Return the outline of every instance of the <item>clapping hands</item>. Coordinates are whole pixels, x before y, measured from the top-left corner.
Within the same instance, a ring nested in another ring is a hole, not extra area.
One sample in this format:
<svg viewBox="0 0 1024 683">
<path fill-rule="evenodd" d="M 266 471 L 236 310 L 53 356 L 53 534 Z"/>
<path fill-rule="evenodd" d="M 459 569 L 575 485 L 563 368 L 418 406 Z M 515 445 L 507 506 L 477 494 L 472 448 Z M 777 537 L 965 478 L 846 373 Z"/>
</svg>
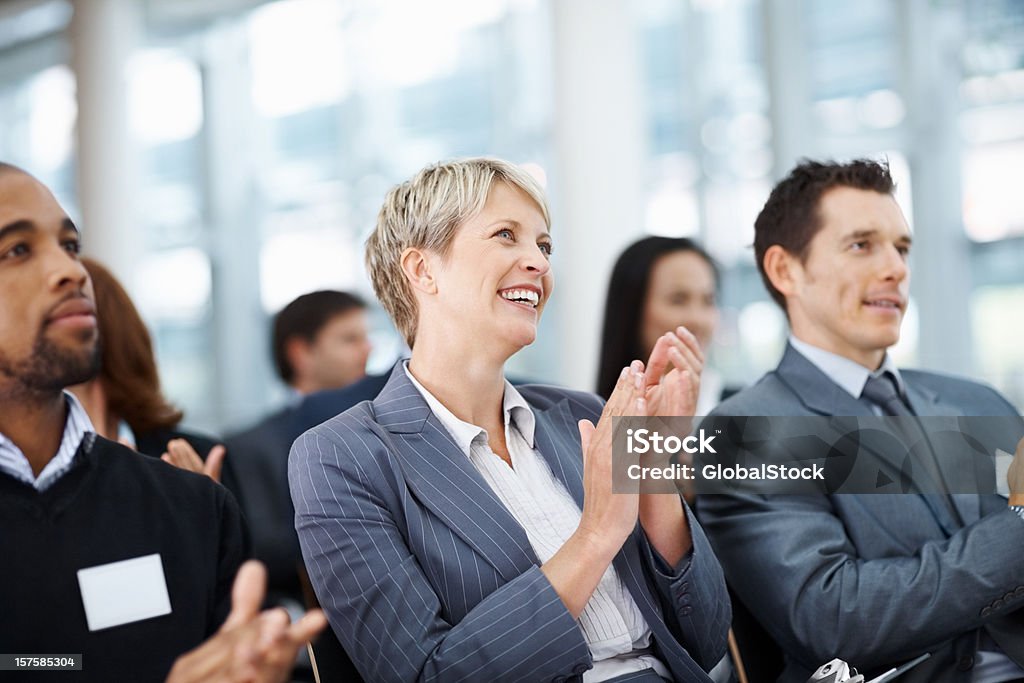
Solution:
<svg viewBox="0 0 1024 683">
<path fill-rule="evenodd" d="M 287 679 L 299 649 L 317 635 L 328 624 L 321 610 L 312 610 L 295 623 L 291 623 L 286 611 L 279 608 L 260 612 L 266 585 L 266 570 L 258 561 L 248 561 L 239 570 L 232 588 L 232 609 L 224 624 L 215 635 L 196 648 L 177 659 L 165 683 L 195 683 L 216 681 L 220 683 L 281 683 Z"/>
<path fill-rule="evenodd" d="M 645 370 L 641 361 L 634 361 L 634 368 L 644 373 L 644 384 L 648 415 L 666 417 L 674 416 L 692 417 L 696 410 L 700 379 L 704 363 L 704 355 L 695 336 L 684 327 L 680 326 L 674 331 L 662 335 L 655 344 Z"/>
</svg>

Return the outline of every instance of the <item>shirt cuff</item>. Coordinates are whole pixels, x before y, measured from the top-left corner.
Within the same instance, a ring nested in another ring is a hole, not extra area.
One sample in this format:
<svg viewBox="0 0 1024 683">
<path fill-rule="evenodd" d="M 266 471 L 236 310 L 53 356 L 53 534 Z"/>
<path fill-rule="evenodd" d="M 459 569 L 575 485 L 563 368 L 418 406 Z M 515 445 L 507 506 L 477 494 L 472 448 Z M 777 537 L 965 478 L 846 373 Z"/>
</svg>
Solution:
<svg viewBox="0 0 1024 683">
<path fill-rule="evenodd" d="M 1009 509 L 1013 512 L 1024 522 L 1024 506 L 1020 505 L 1010 505 Z"/>
<path fill-rule="evenodd" d="M 674 581 L 682 577 L 688 570 L 691 564 L 694 550 L 692 545 L 674 567 L 670 566 L 667 561 L 663 558 L 650 541 L 650 540 L 643 531 L 645 543 L 649 553 L 650 563 L 653 570 L 659 575 L 669 581 Z"/>
</svg>

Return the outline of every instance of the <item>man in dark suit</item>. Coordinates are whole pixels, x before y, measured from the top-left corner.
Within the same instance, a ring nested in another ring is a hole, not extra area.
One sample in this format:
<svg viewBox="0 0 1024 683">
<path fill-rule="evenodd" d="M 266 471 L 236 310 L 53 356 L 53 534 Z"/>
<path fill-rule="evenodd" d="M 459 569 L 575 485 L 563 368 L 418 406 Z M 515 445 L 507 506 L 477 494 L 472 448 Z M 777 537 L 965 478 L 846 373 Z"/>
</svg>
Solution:
<svg viewBox="0 0 1024 683">
<path fill-rule="evenodd" d="M 1024 529 L 1024 447 L 1018 447 L 1009 475 L 1010 499 L 994 494 L 933 494 L 782 496 L 743 494 L 701 496 L 700 516 L 736 595 L 782 647 L 786 662 L 781 681 L 803 682 L 818 665 L 838 656 L 872 675 L 927 651 L 933 656 L 900 680 L 934 683 L 1000 682 L 1024 679 L 1024 570 L 1020 561 Z M 910 230 L 893 196 L 893 183 L 886 165 L 860 160 L 845 164 L 804 162 L 775 187 L 755 224 L 755 253 L 766 288 L 787 314 L 792 336 L 778 368 L 718 407 L 711 417 L 764 416 L 986 416 L 992 429 L 971 436 L 992 456 L 997 448 L 1012 453 L 1024 431 L 1024 422 L 1006 399 L 985 385 L 938 374 L 897 369 L 886 349 L 897 342 L 908 299 Z M 786 422 L 778 419 L 772 428 L 785 431 Z"/>
<path fill-rule="evenodd" d="M 353 295 L 342 291 L 324 290 L 302 295 L 287 305 L 275 316 L 272 335 L 272 354 L 278 375 L 293 393 L 292 402 L 248 429 L 229 437 L 225 442 L 233 471 L 238 481 L 237 492 L 250 527 L 254 556 L 266 564 L 269 575 L 269 599 L 276 604 L 288 599 L 300 605 L 303 601 L 299 575 L 301 557 L 293 523 L 294 512 L 288 492 L 287 459 L 292 443 L 307 427 L 299 427 L 298 407 L 307 395 L 357 384 L 365 377 L 365 367 L 370 350 L 364 301 Z"/>
</svg>

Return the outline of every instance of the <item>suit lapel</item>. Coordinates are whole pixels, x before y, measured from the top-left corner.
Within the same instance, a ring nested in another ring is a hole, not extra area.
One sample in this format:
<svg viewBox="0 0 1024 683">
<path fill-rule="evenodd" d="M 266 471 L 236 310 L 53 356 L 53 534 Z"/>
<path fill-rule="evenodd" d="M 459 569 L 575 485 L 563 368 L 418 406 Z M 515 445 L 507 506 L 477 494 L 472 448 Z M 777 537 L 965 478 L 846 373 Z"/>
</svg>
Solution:
<svg viewBox="0 0 1024 683">
<path fill-rule="evenodd" d="M 571 436 L 578 433 L 578 428 L 569 408 L 568 401 L 563 400 L 546 410 L 533 409 L 535 420 L 535 439 L 538 451 L 546 460 L 554 475 L 568 491 L 581 510 L 583 505 L 583 465 L 580 441 Z"/>
<path fill-rule="evenodd" d="M 912 377 L 907 377 L 907 398 L 915 414 L 926 419 L 928 426 L 928 431 L 937 431 L 937 428 L 944 428 L 955 433 L 961 429 L 957 418 L 962 414 L 962 410 L 942 400 L 937 393 L 912 381 Z M 981 518 L 980 503 L 981 499 L 979 495 L 973 494 L 950 494 L 954 506 L 964 525 L 969 525 Z M 942 421 L 946 422 L 941 418 L 948 418 L 949 425 L 935 423 Z"/>
<path fill-rule="evenodd" d="M 392 450 L 402 469 L 407 483 L 423 506 L 428 509 L 494 567 L 504 580 L 510 581 L 538 563 L 525 532 L 452 439 L 443 425 L 432 413 L 422 396 L 406 375 L 404 367 L 400 363 L 394 370 L 387 384 L 373 404 L 377 420 L 390 435 Z"/>
<path fill-rule="evenodd" d="M 787 385 L 810 412 L 825 416 L 873 416 L 870 406 L 853 397 L 788 343 L 784 355 L 776 371 L 780 379 Z"/>
<path fill-rule="evenodd" d="M 655 625 L 664 627 L 664 620 L 660 605 L 654 598 L 657 594 L 657 588 L 649 582 L 646 574 L 643 570 L 644 563 L 641 555 L 641 544 L 640 535 L 644 533 L 638 523 L 633 532 L 613 559 L 613 564 L 620 578 L 624 583 L 652 629 L 656 630 Z M 666 642 L 663 634 L 658 634 L 660 642 Z"/>
</svg>

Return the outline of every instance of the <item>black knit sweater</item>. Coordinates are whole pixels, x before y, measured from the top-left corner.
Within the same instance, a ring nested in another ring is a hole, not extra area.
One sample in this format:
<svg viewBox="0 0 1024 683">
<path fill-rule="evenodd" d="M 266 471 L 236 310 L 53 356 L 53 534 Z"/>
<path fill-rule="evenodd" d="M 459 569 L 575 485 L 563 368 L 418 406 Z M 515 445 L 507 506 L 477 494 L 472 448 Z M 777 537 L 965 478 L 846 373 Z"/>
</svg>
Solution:
<svg viewBox="0 0 1024 683">
<path fill-rule="evenodd" d="M 0 654 L 83 654 L 83 671 L 9 674 L 21 682 L 48 680 L 103 681 L 163 681 L 176 657 L 194 647 L 215 631 L 229 611 L 232 580 L 247 551 L 240 510 L 229 492 L 206 477 L 186 472 L 102 438 L 89 436 L 83 441 L 71 470 L 43 493 L 0 472 Z M 155 553 L 161 556 L 172 613 L 91 633 L 88 628 L 77 576 L 78 570 Z"/>
</svg>

